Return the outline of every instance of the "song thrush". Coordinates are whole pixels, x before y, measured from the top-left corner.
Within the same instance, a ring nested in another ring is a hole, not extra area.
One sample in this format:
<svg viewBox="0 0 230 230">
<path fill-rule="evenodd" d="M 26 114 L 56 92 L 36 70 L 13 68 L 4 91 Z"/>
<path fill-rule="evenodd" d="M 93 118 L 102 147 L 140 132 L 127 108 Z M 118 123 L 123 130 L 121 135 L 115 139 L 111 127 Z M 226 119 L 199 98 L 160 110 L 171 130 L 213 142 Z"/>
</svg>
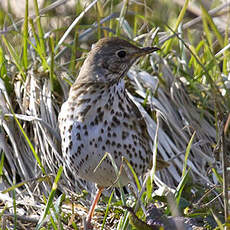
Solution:
<svg viewBox="0 0 230 230">
<path fill-rule="evenodd" d="M 152 157 L 152 141 L 148 133 L 145 121 L 137 107 L 127 94 L 123 78 L 131 66 L 139 57 L 151 53 L 160 49 L 153 47 L 139 48 L 124 40 L 115 38 L 103 38 L 96 43 L 86 59 L 75 82 L 71 87 L 68 100 L 62 106 L 59 118 L 59 124 L 62 141 L 62 149 L 64 157 L 64 161 L 73 173 L 79 177 L 97 184 L 99 189 L 88 216 L 88 224 L 93 214 L 95 206 L 100 196 L 102 189 L 115 184 L 117 176 L 109 158 L 104 159 L 98 167 L 99 164 L 106 152 L 110 153 L 119 168 L 122 162 L 122 155 L 128 160 L 137 174 L 141 175 L 145 173 L 150 165 Z M 126 171 L 123 169 L 119 179 L 122 185 L 126 185 L 129 181 Z M 157 163 L 158 168 L 161 167 L 162 162 L 159 159 Z"/>
</svg>

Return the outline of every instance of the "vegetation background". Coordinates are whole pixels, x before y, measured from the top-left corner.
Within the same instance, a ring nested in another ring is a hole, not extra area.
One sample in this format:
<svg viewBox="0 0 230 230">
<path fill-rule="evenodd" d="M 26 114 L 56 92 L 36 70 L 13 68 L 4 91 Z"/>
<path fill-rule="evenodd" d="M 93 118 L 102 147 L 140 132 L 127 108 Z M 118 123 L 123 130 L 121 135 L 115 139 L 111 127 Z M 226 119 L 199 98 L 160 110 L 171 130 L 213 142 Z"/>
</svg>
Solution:
<svg viewBox="0 0 230 230">
<path fill-rule="evenodd" d="M 229 187 L 229 156 L 230 144 L 229 140 L 230 80 L 229 30 L 230 14 L 230 1 L 216 0 L 203 1 L 199 0 L 190 1 L 182 0 L 139 0 L 135 1 L 127 0 L 99 0 L 89 1 L 65 0 L 49 1 L 27 0 L 23 1 L 11 0 L 7 1 L 1 0 L 0 5 L 0 190 L 0 229 L 82 229 L 84 225 L 83 218 L 86 214 L 95 188 L 91 183 L 75 178 L 68 169 L 64 169 L 61 150 L 57 119 L 61 105 L 67 97 L 70 85 L 74 82 L 87 53 L 94 42 L 105 36 L 117 36 L 128 39 L 140 46 L 149 45 L 157 45 L 161 51 L 142 59 L 131 68 L 126 78 L 126 86 L 148 122 L 150 132 L 155 143 L 153 151 L 169 162 L 171 166 L 156 174 L 152 173 L 146 180 L 136 179 L 124 192 L 123 188 L 107 190 L 99 203 L 93 222 L 95 229 L 159 229 L 159 224 L 165 229 L 181 229 L 178 224 L 185 223 L 184 228 L 203 229 L 229 229 L 228 191 Z"/>
</svg>

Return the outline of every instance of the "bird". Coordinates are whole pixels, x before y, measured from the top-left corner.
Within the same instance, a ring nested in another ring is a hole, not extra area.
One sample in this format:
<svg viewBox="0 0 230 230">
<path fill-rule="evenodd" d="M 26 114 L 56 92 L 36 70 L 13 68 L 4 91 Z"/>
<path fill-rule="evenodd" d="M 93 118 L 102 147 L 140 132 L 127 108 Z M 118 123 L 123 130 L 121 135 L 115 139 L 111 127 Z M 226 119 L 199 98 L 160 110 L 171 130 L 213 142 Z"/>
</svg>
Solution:
<svg viewBox="0 0 230 230">
<path fill-rule="evenodd" d="M 87 219 L 87 225 L 90 225 L 94 210 L 104 188 L 112 186 L 117 186 L 117 176 L 110 160 L 107 156 L 103 161 L 102 159 L 106 153 L 110 154 L 114 160 L 119 169 L 122 164 L 122 158 L 126 158 L 129 162 L 138 176 L 145 174 L 150 166 L 153 157 L 152 148 L 152 140 L 148 132 L 146 122 L 135 103 L 128 95 L 125 85 L 124 77 L 130 68 L 139 57 L 146 55 L 159 50 L 156 46 L 150 47 L 140 48 L 128 41 L 117 37 L 106 37 L 101 39 L 96 43 L 88 54 L 81 68 L 78 76 L 71 87 L 67 101 L 63 103 L 59 116 L 59 126 L 62 143 L 62 149 L 65 165 L 78 177 L 94 183 L 97 185 L 98 190 L 89 212 Z M 121 170 L 119 177 L 119 181 L 122 186 L 126 185 L 131 181 L 125 170 Z M 157 158 L 156 169 L 165 167 L 165 162 Z"/>
</svg>

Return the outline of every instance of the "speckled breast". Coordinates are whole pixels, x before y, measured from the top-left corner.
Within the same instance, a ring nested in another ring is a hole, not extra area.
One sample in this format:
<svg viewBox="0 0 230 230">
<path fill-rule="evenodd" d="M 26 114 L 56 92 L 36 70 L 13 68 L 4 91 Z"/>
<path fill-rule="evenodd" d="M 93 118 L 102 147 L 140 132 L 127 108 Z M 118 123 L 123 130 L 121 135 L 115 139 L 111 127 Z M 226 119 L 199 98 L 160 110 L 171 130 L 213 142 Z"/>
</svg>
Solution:
<svg viewBox="0 0 230 230">
<path fill-rule="evenodd" d="M 111 87 L 105 86 L 99 86 L 96 91 L 91 85 L 86 85 L 83 93 L 82 86 L 71 92 L 68 100 L 63 104 L 59 118 L 59 124 L 62 140 L 62 149 L 67 165 L 73 173 L 82 178 L 90 181 L 104 187 L 117 184 L 117 176 L 110 160 L 107 156 L 101 163 L 102 159 L 106 153 L 110 153 L 119 169 L 122 163 L 122 155 L 128 160 L 138 175 L 143 174 L 149 166 L 151 155 L 150 141 L 145 129 L 145 124 L 141 115 L 134 103 L 128 98 L 124 88 L 124 82 L 122 81 Z M 119 178 L 123 186 L 129 182 L 124 166 L 122 172 Z M 80 88 L 82 92 L 77 92 Z"/>
</svg>

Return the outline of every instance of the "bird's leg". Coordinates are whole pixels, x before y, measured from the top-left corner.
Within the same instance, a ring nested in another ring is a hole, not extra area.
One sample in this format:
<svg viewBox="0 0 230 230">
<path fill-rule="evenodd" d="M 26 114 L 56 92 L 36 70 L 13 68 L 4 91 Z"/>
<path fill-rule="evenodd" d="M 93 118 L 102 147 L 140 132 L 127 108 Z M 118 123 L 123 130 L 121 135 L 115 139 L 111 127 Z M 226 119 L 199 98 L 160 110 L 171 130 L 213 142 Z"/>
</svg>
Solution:
<svg viewBox="0 0 230 230">
<path fill-rule="evenodd" d="M 104 189 L 103 187 L 99 187 L 96 195 L 92 204 L 89 212 L 87 218 L 86 222 L 87 226 L 88 226 L 92 225 L 90 223 L 94 213 L 95 208 L 97 204 L 102 192 Z"/>
</svg>

